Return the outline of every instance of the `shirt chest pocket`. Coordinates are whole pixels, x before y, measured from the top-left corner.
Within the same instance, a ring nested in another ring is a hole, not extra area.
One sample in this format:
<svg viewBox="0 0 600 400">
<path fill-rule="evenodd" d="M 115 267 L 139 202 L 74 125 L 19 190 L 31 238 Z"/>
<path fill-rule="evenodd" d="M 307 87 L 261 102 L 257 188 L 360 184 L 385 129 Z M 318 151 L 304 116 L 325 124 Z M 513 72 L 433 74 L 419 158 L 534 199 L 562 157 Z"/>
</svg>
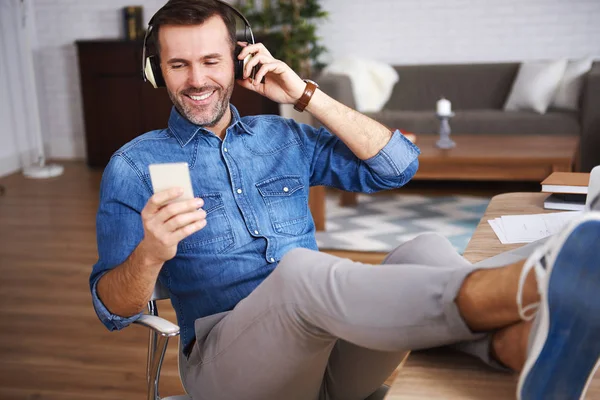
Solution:
<svg viewBox="0 0 600 400">
<path fill-rule="evenodd" d="M 187 252 L 210 253 L 223 253 L 234 245 L 234 237 L 231 225 L 220 193 L 211 193 L 198 196 L 204 200 L 204 205 L 202 208 L 207 212 L 207 223 L 205 227 L 199 231 L 189 236 L 180 242 L 178 251 L 185 253 Z"/>
<path fill-rule="evenodd" d="M 307 227 L 308 201 L 307 189 L 302 182 L 300 176 L 281 176 L 276 178 L 272 178 L 258 183 L 256 186 L 264 202 L 270 218 L 274 230 L 278 233 L 288 235 L 297 235 L 303 233 Z"/>
</svg>

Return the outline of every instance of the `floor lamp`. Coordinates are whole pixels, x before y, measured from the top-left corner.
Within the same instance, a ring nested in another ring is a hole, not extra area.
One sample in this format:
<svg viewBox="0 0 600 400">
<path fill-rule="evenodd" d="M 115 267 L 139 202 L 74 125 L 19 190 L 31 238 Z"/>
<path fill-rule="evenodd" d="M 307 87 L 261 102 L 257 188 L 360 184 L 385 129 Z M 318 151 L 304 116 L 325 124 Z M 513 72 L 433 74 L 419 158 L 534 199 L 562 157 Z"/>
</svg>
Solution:
<svg viewBox="0 0 600 400">
<path fill-rule="evenodd" d="M 25 51 L 23 52 L 25 56 L 26 72 L 30 85 L 31 90 L 28 91 L 34 96 L 31 103 L 34 127 L 34 131 L 37 150 L 37 162 L 23 169 L 24 176 L 36 179 L 44 179 L 56 177 L 62 175 L 64 170 L 63 166 L 56 164 L 47 164 L 41 130 L 40 116 L 36 81 L 33 63 L 33 52 L 30 35 L 33 28 L 32 20 L 30 16 L 32 15 L 30 5 L 24 3 L 30 3 L 21 1 L 21 5 L 22 21 L 21 28 L 24 32 L 25 44 Z"/>
</svg>

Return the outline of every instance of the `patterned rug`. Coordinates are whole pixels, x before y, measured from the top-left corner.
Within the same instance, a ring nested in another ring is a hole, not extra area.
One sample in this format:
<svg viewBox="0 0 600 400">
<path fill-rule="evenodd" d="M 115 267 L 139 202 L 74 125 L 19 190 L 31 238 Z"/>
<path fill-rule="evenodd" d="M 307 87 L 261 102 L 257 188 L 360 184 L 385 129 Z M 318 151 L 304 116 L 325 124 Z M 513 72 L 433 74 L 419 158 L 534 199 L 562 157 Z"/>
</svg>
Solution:
<svg viewBox="0 0 600 400">
<path fill-rule="evenodd" d="M 388 252 L 400 244 L 425 232 L 436 232 L 448 238 L 459 253 L 463 253 L 490 200 L 489 198 L 462 196 L 446 196 L 438 197 L 396 194 L 384 195 L 367 195 L 359 194 L 357 207 L 342 207 L 338 205 L 339 196 L 328 195 L 326 203 L 326 232 L 317 232 L 316 237 L 320 249 Z"/>
</svg>

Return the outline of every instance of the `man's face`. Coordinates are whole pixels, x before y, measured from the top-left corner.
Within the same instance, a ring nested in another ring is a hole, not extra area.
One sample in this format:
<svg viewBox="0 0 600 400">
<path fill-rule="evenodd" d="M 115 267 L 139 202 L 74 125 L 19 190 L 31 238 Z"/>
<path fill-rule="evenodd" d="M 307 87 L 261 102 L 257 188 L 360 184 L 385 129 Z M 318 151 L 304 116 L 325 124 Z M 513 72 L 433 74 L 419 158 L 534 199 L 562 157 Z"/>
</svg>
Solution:
<svg viewBox="0 0 600 400">
<path fill-rule="evenodd" d="M 161 66 L 168 93 L 177 110 L 190 121 L 195 124 L 208 127 L 213 127 L 219 122 L 228 110 L 229 102 L 234 86 L 234 71 L 232 55 L 232 46 L 225 23 L 220 16 L 213 16 L 200 25 L 183 26 L 179 25 L 165 25 L 160 27 L 159 33 Z"/>
</svg>

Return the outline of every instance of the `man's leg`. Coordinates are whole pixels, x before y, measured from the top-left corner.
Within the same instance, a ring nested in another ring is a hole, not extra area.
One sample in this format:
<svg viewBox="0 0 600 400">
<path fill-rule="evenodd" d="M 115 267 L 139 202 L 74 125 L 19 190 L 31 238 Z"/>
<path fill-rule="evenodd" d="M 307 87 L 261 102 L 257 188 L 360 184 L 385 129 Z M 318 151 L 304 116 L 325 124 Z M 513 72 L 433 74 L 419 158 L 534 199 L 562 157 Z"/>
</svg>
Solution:
<svg viewBox="0 0 600 400">
<path fill-rule="evenodd" d="M 373 350 L 358 346 L 340 339 L 332 351 L 327 367 L 324 383 L 324 389 L 331 399 L 363 399 L 378 389 L 393 372 L 406 355 L 406 351 L 393 352 Z M 470 263 L 458 254 L 452 245 L 446 238 L 434 233 L 426 233 L 400 245 L 387 255 L 382 264 L 395 264 L 400 268 L 407 264 L 418 264 L 446 268 L 452 266 L 458 266 L 471 267 Z"/>
<path fill-rule="evenodd" d="M 478 308 L 470 304 L 469 291 L 463 294 L 465 304 L 472 308 L 464 320 L 455 301 L 466 278 L 475 269 L 464 265 L 444 268 L 419 265 L 384 265 L 373 267 L 305 249 L 296 249 L 287 254 L 273 273 L 249 296 L 241 302 L 206 335 L 197 335 L 197 343 L 190 357 L 185 380 L 195 398 L 296 399 L 317 399 L 330 353 L 339 338 L 361 347 L 379 351 L 394 352 L 433 347 L 478 338 L 466 324 L 492 329 L 514 322 L 519 318 L 514 306 L 514 297 L 491 304 L 488 311 L 492 317 L 482 314 Z M 497 299 L 496 290 L 505 288 L 496 282 L 485 295 Z"/>
<path fill-rule="evenodd" d="M 476 271 L 465 280 L 456 302 L 462 302 L 461 312 L 475 330 L 479 324 L 497 323 L 498 319 L 507 320 L 503 312 L 486 320 L 472 304 L 464 305 L 470 297 L 475 297 L 501 282 L 509 284 L 496 293 L 500 301 L 512 297 L 517 305 L 517 278 L 525 278 L 525 287 L 531 288 L 538 283 L 542 297 L 541 312 L 534 321 L 520 321 L 497 331 L 483 340 L 463 343 L 470 352 L 476 355 L 489 354 L 491 348 L 489 338 L 492 337 L 493 348 L 498 359 L 515 370 L 522 370 L 518 394 L 520 399 L 578 399 L 585 395 L 585 387 L 600 364 L 600 343 L 597 338 L 600 334 L 600 306 L 596 294 L 600 286 L 600 259 L 598 252 L 600 241 L 600 213 L 587 215 L 550 240 L 525 246 L 516 252 L 510 252 L 477 265 L 486 268 L 493 268 L 508 260 L 514 265 L 488 272 Z M 444 267 L 444 263 L 440 263 L 423 249 L 413 253 L 409 243 L 396 249 L 396 257 L 392 262 L 425 263 Z M 421 243 L 427 243 L 438 250 L 449 246 L 446 240 L 440 237 L 423 235 Z M 335 361 L 341 364 L 361 363 L 359 358 L 352 359 L 353 348 L 337 356 L 345 362 Z M 535 282 L 534 274 L 515 261 L 528 257 L 528 265 L 537 264 L 536 273 L 539 283 Z M 370 365 L 359 367 L 368 371 L 371 365 L 377 370 L 377 353 L 363 349 L 363 356 L 371 356 Z M 532 289 L 523 293 L 524 305 L 536 301 L 539 296 Z M 359 375 L 352 376 L 352 368 L 349 372 L 343 370 L 336 376 L 338 385 L 343 388 L 344 373 L 355 380 Z M 453 251 L 441 251 L 448 254 L 448 261 L 454 265 L 459 263 Z M 487 301 L 494 301 L 494 297 L 487 296 Z M 481 300 L 486 299 L 485 295 L 479 295 Z M 481 306 L 486 310 L 485 301 Z M 537 247 L 536 254 L 531 254 Z M 335 348 L 332 357 L 337 353 Z"/>
<path fill-rule="evenodd" d="M 339 339 L 335 345 L 328 360 L 326 372 L 322 384 L 322 393 L 321 400 L 340 399 L 351 400 L 349 399 L 363 400 L 378 390 L 382 390 L 382 386 L 385 381 L 394 371 L 408 353 L 408 351 L 383 351 L 373 350 Z"/>
</svg>

